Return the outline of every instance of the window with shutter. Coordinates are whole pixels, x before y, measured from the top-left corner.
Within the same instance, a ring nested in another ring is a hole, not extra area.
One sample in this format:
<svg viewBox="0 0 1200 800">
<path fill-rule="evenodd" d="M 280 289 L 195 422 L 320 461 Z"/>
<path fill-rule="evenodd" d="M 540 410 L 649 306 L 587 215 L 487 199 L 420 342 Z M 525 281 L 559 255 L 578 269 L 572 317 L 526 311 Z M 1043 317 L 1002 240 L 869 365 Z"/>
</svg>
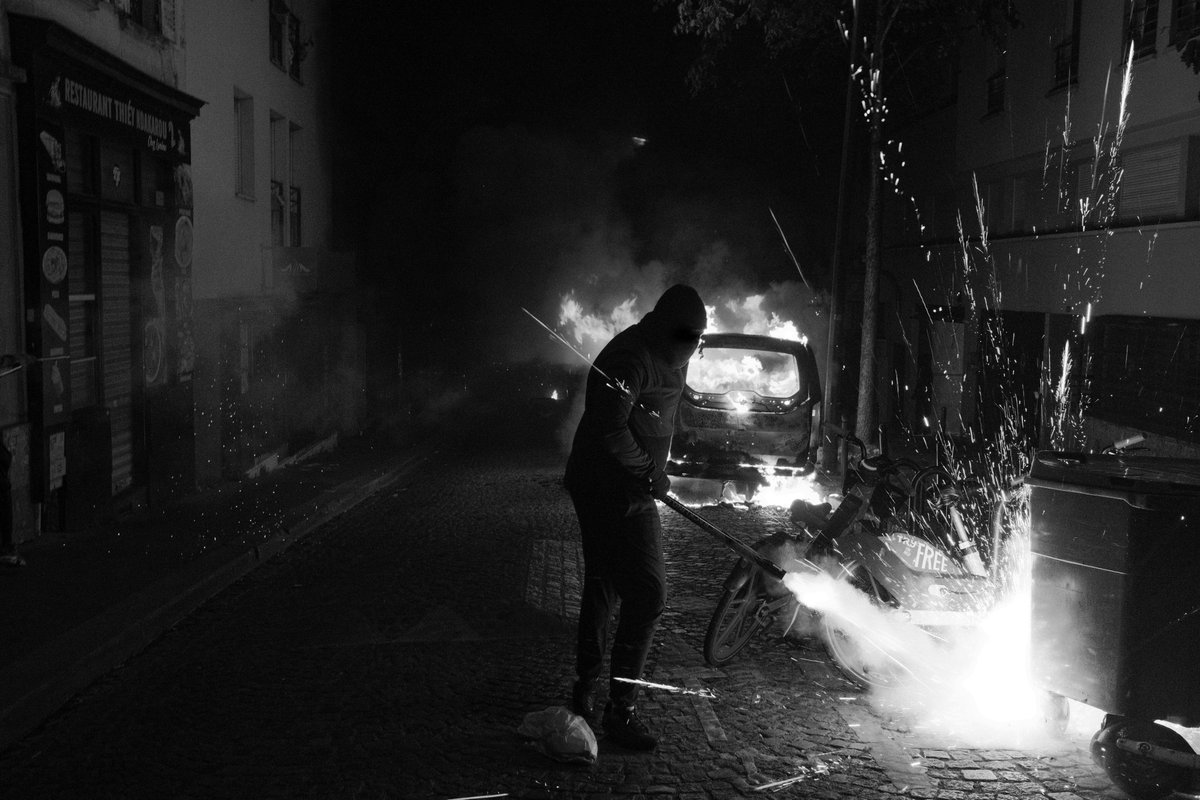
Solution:
<svg viewBox="0 0 1200 800">
<path fill-rule="evenodd" d="M 1129 222 L 1179 218 L 1184 214 L 1181 202 L 1186 169 L 1183 159 L 1185 140 L 1175 139 L 1148 147 L 1126 151 L 1122 156 L 1123 173 L 1119 201 L 1119 219 Z"/>
</svg>

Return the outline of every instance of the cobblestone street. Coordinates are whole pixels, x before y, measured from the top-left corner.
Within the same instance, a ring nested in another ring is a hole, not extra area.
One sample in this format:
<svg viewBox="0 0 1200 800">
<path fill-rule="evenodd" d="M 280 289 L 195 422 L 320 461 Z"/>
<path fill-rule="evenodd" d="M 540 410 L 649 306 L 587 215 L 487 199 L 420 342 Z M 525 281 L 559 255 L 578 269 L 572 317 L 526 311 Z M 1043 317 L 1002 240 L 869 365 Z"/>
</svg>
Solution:
<svg viewBox="0 0 1200 800">
<path fill-rule="evenodd" d="M 826 798 L 1019 798 L 1044 795 L 1060 800 L 1121 797 L 1087 755 L 1086 739 L 1069 738 L 1037 751 L 960 746 L 956 737 L 914 728 L 902 717 L 878 712 L 834 669 L 817 641 L 761 636 L 726 669 L 711 669 L 701 657 L 703 634 L 733 556 L 669 510 L 663 510 L 671 595 L 645 678 L 656 683 L 706 692 L 689 694 L 648 688 L 640 708 L 660 737 L 659 750 L 649 755 L 626 752 L 600 739 L 600 758 L 592 767 L 559 765 L 522 744 L 515 731 L 526 713 L 566 702 L 572 672 L 572 631 L 582 570 L 575 517 L 560 484 L 562 457 L 546 448 L 468 448 L 447 445 L 411 478 L 362 503 L 237 582 L 0 756 L 6 798 L 286 798 L 629 797 L 725 798 L 769 794 L 754 787 L 792 778 L 779 795 Z M 704 515 L 746 540 L 788 524 L 782 512 L 708 507 Z"/>
</svg>

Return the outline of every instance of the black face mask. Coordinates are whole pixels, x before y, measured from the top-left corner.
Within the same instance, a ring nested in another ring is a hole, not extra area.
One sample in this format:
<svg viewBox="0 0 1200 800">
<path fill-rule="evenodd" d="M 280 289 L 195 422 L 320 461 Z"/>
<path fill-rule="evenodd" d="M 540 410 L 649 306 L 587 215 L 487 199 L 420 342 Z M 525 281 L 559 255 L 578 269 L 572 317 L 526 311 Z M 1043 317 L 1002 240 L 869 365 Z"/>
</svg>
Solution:
<svg viewBox="0 0 1200 800">
<path fill-rule="evenodd" d="M 676 328 L 670 334 L 667 349 L 667 361 L 674 368 L 679 369 L 684 367 L 698 348 L 701 341 L 702 331 L 686 328 Z"/>
</svg>

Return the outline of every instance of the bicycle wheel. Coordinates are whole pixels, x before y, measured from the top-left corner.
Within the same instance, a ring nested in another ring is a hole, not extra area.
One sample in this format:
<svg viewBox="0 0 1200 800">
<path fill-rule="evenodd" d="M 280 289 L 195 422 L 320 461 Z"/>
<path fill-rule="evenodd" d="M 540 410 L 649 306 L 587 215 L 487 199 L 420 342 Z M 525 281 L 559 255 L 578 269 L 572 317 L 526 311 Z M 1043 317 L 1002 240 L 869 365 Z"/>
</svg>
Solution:
<svg viewBox="0 0 1200 800">
<path fill-rule="evenodd" d="M 723 666 L 733 659 L 766 624 L 759 614 L 768 599 L 761 593 L 761 579 L 745 561 L 739 561 L 724 585 L 737 587 L 724 590 L 708 626 L 705 637 L 703 651 L 706 662 L 713 666 Z M 740 573 L 747 573 L 742 581 Z"/>
<path fill-rule="evenodd" d="M 853 683 L 862 688 L 878 687 L 885 688 L 895 684 L 900 668 L 891 661 L 881 647 L 858 636 L 849 636 L 835 618 L 828 615 L 822 615 L 822 637 L 832 661 L 839 671 Z M 862 566 L 849 565 L 850 584 L 865 594 L 876 605 L 884 605 L 883 590 Z"/>
</svg>

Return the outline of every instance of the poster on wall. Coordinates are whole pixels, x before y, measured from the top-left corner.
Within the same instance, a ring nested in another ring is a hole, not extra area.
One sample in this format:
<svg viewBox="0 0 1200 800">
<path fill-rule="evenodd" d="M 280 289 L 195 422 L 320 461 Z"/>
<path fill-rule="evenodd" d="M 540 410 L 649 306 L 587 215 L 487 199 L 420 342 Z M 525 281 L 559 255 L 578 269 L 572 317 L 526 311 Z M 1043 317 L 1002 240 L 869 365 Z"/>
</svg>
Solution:
<svg viewBox="0 0 1200 800">
<path fill-rule="evenodd" d="M 63 126 L 50 121 L 38 120 L 35 192 L 39 202 L 36 225 L 36 256 L 39 286 L 35 301 L 27 312 L 30 316 L 29 344 L 39 361 L 42 392 L 42 421 L 45 426 L 66 422 L 70 414 L 69 347 L 68 329 L 69 307 L 67 236 L 65 197 L 66 167 Z"/>
<path fill-rule="evenodd" d="M 175 225 L 174 254 L 177 270 L 174 287 L 176 315 L 177 353 L 176 373 L 180 381 L 190 380 L 194 369 L 195 359 L 195 346 L 192 327 L 193 323 L 191 279 L 193 230 L 190 210 L 181 209 Z"/>
</svg>

